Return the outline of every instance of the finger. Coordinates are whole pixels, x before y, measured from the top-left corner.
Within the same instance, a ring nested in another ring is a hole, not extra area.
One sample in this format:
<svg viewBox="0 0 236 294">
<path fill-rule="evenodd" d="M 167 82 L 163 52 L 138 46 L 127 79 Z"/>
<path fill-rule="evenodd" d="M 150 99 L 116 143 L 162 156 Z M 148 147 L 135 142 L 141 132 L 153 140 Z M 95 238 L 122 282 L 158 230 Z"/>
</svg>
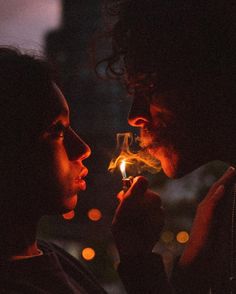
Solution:
<svg viewBox="0 0 236 294">
<path fill-rule="evenodd" d="M 217 180 L 213 185 L 209 191 L 207 196 L 206 199 L 211 198 L 214 193 L 215 193 L 219 186 L 223 185 L 224 186 L 230 184 L 230 183 L 236 175 L 236 173 L 235 168 L 231 166 L 227 170 L 220 179 Z"/>
<path fill-rule="evenodd" d="M 216 204 L 217 204 L 224 194 L 225 190 L 225 189 L 224 185 L 220 185 L 216 190 L 212 198 L 213 203 Z"/>
<path fill-rule="evenodd" d="M 232 180 L 235 175 L 236 175 L 235 168 L 231 166 L 230 166 L 220 179 L 217 181 L 218 185 L 225 185 Z"/>
<path fill-rule="evenodd" d="M 217 187 L 214 192 L 213 192 L 209 195 L 200 203 L 200 207 L 203 207 L 207 205 L 209 207 L 215 207 L 215 206 L 225 194 L 225 186 L 223 185 L 221 185 Z"/>
<path fill-rule="evenodd" d="M 144 195 L 148 187 L 148 182 L 146 178 L 142 176 L 137 176 L 139 177 L 134 178 L 133 182 L 131 186 L 128 191 L 127 191 L 125 196 L 127 195 L 128 197 L 137 198 L 142 198 Z"/>
<path fill-rule="evenodd" d="M 121 191 L 117 194 L 117 197 L 120 202 L 121 201 L 125 198 L 124 197 L 125 194 L 123 190 Z"/>
<path fill-rule="evenodd" d="M 213 192 L 210 199 L 209 197 L 208 203 L 209 201 L 209 206 L 213 208 L 213 207 L 217 206 L 216 205 L 224 195 L 225 189 L 224 185 L 219 185 L 221 186 L 218 186 L 216 190 L 215 189 L 214 194 Z"/>
<path fill-rule="evenodd" d="M 150 190 L 147 190 L 145 194 L 145 201 L 147 205 L 155 208 L 157 207 L 161 207 L 162 203 L 160 196 L 154 192 Z"/>
</svg>

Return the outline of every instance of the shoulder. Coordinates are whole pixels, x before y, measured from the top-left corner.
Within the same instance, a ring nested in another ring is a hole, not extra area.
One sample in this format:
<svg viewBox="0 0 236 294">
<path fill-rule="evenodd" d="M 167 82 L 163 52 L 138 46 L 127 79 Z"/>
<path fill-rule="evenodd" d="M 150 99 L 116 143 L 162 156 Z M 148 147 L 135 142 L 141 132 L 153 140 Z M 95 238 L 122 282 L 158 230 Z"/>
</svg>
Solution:
<svg viewBox="0 0 236 294">
<path fill-rule="evenodd" d="M 64 266 L 72 266 L 80 268 L 84 268 L 80 261 L 76 258 L 70 254 L 65 250 L 56 244 L 55 243 L 42 240 L 38 240 L 37 243 L 38 243 L 38 247 L 46 254 L 52 255 L 56 258 L 57 258 L 60 263 Z"/>
<path fill-rule="evenodd" d="M 88 288 L 91 293 L 105 293 L 105 292 L 100 285 L 92 273 L 76 258 L 57 245 L 51 242 L 47 242 L 42 240 L 37 240 L 39 248 L 44 252 L 44 253 L 53 255 L 54 257 L 52 258 L 56 259 L 63 271 L 69 276 L 75 280 L 78 280 Z"/>
</svg>

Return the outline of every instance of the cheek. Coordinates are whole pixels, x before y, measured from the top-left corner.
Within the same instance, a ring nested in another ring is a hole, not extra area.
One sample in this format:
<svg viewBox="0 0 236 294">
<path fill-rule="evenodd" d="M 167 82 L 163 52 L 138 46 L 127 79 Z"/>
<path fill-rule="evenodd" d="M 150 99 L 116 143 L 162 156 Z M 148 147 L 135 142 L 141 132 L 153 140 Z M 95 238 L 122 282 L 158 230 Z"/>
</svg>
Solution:
<svg viewBox="0 0 236 294">
<path fill-rule="evenodd" d="M 77 194 L 74 194 L 74 195 L 68 198 L 63 198 L 61 202 L 59 203 L 57 211 L 60 213 L 65 213 L 70 211 L 74 209 L 77 203 L 78 198 Z"/>
<path fill-rule="evenodd" d="M 158 158 L 158 159 L 161 163 L 162 168 L 165 174 L 170 178 L 174 178 L 178 177 L 180 164 L 180 159 L 181 157 L 178 151 L 177 151 L 171 146 L 168 146 L 159 148 L 158 149 L 157 151 L 154 150 L 151 152 L 152 154 L 153 155 Z"/>
<path fill-rule="evenodd" d="M 64 194 L 69 193 L 70 188 L 73 180 L 72 169 L 72 165 L 63 149 L 63 147 L 55 152 L 53 158 L 52 156 L 49 168 L 49 175 L 48 175 L 51 179 L 51 185 L 56 189 L 54 190 L 58 190 L 58 193 L 62 193 Z"/>
<path fill-rule="evenodd" d="M 41 158 L 38 168 L 38 187 L 37 191 L 42 195 L 39 195 L 43 203 L 43 206 L 49 205 L 51 207 L 60 207 L 64 205 L 65 199 L 69 198 L 76 194 L 73 190 L 73 168 L 72 164 L 69 160 L 63 146 L 50 146 L 49 144 L 48 148 L 44 149 L 44 154 Z M 75 202 L 76 204 L 77 198 L 71 201 L 67 200 L 68 203 L 65 205 L 73 206 Z"/>
</svg>

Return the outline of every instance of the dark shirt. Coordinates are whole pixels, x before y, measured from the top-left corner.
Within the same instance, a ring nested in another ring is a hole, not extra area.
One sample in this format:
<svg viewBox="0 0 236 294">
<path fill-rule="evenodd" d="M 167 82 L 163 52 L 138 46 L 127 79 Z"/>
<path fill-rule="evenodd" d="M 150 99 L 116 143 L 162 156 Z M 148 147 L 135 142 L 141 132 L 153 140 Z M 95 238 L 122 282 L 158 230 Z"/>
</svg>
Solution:
<svg viewBox="0 0 236 294">
<path fill-rule="evenodd" d="M 54 244 L 42 241 L 38 241 L 38 247 L 43 251 L 43 255 L 30 258 L 1 262 L 0 269 L 0 293 L 15 294 L 50 294 L 65 294 L 74 293 L 78 294 L 93 293 L 106 293 L 93 276 L 80 262 L 62 249 Z"/>
<path fill-rule="evenodd" d="M 217 208 L 214 224 L 215 230 L 213 236 L 214 240 L 210 250 L 209 255 L 205 261 L 205 265 L 191 270 L 185 270 L 181 269 L 176 266 L 172 274 L 171 282 L 167 281 L 161 257 L 155 254 L 151 254 L 147 256 L 133 258 L 128 258 L 120 263 L 118 271 L 123 282 L 129 294 L 167 294 L 171 293 L 176 294 L 236 294 L 236 184 L 232 184 L 228 189 L 225 196 Z"/>
<path fill-rule="evenodd" d="M 236 221 L 235 215 L 236 205 L 235 207 L 236 196 L 235 183 L 226 189 L 226 193 L 222 200 L 219 204 L 217 208 L 214 220 L 214 232 L 212 232 L 213 239 L 212 240 L 212 244 L 204 265 L 203 264 L 195 270 L 183 270 L 176 267 L 172 275 L 172 284 L 174 287 L 176 294 L 209 294 L 207 293 L 216 294 L 236 294 L 236 285 L 235 281 L 236 273 L 235 267 L 236 249 L 236 233 L 235 229 Z"/>
<path fill-rule="evenodd" d="M 118 268 L 118 271 L 121 278 L 127 291 L 127 293 L 132 294 L 170 294 L 172 293 L 169 282 L 167 278 L 161 256 L 152 252 L 151 254 L 144 256 L 139 256 L 131 258 L 127 258 L 121 261 Z"/>
</svg>

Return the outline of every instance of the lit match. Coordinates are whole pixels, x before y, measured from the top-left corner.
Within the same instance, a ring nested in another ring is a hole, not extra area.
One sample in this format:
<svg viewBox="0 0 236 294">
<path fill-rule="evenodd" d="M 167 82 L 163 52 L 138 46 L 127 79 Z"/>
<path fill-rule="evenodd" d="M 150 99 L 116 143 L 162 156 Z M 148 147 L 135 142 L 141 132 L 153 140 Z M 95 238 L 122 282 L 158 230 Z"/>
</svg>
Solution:
<svg viewBox="0 0 236 294">
<path fill-rule="evenodd" d="M 126 171 L 126 164 L 125 160 L 122 160 L 121 164 L 120 165 L 120 169 L 122 176 L 123 179 L 127 178 Z"/>
<path fill-rule="evenodd" d="M 119 155 L 112 158 L 109 164 L 108 170 L 111 172 L 115 171 L 119 167 L 122 175 L 123 191 L 127 191 L 131 185 L 133 181 L 133 177 L 131 176 L 128 177 L 126 168 L 129 166 L 130 170 L 129 169 L 130 174 L 137 175 L 141 174 L 143 171 L 147 171 L 151 173 L 156 173 L 160 171 L 161 167 L 160 162 L 150 155 L 145 148 L 134 152 L 130 148 L 134 141 L 132 133 L 128 132 L 124 133 L 117 133 L 117 145 L 116 149 L 119 151 Z"/>
<path fill-rule="evenodd" d="M 133 177 L 127 177 L 126 170 L 126 161 L 124 160 L 123 159 L 120 165 L 120 170 L 122 175 L 122 179 L 123 189 L 125 193 L 128 190 L 132 183 L 133 179 Z"/>
</svg>

